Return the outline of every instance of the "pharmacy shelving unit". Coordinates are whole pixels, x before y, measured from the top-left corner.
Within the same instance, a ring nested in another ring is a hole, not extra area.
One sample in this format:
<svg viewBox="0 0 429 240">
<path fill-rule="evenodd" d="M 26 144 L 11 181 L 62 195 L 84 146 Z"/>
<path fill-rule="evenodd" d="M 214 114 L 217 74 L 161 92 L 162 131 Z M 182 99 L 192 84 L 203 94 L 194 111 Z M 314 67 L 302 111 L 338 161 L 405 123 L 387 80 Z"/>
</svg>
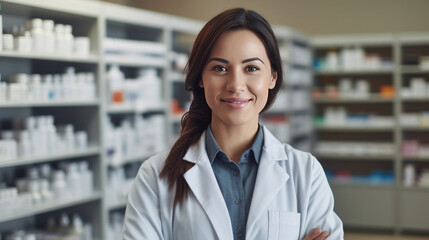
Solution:
<svg viewBox="0 0 429 240">
<path fill-rule="evenodd" d="M 8 161 L 0 161 L 0 181 L 9 186 L 15 186 L 15 179 L 24 177 L 25 170 L 29 167 L 39 166 L 45 163 L 55 166 L 61 163 L 86 160 L 94 174 L 95 191 L 91 194 L 84 196 L 78 196 L 62 200 L 55 200 L 38 204 L 29 209 L 25 209 L 0 216 L 0 229 L 1 233 L 37 227 L 44 229 L 47 217 L 58 218 L 61 213 L 65 212 L 69 214 L 77 213 L 82 217 L 83 221 L 91 223 L 93 229 L 92 234 L 95 239 L 100 239 L 102 228 L 101 222 L 102 214 L 101 202 L 103 197 L 102 192 L 102 163 L 100 143 L 100 121 L 99 117 L 100 109 L 99 94 L 96 94 L 97 98 L 89 101 L 75 100 L 42 102 L 42 101 L 0 102 L 0 121 L 32 116 L 49 115 L 54 116 L 55 125 L 60 124 L 72 124 L 75 129 L 82 130 L 88 133 L 89 148 L 83 150 L 40 156 L 21 158 Z M 98 29 L 99 20 L 98 13 L 98 4 L 87 1 L 77 5 L 69 1 L 58 4 L 54 1 L 44 0 L 35 2 L 26 0 L 1 1 L 1 14 L 3 18 L 3 28 L 8 29 L 17 24 L 21 25 L 31 18 L 51 19 L 58 23 L 71 24 L 75 35 L 89 37 L 92 46 L 99 40 Z M 19 73 L 34 74 L 58 74 L 63 72 L 66 67 L 73 66 L 77 72 L 93 72 L 98 77 L 100 57 L 97 47 L 92 47 L 90 56 L 85 57 L 65 56 L 54 54 L 37 54 L 0 51 L 0 70 L 3 81 L 11 76 Z M 6 130 L 3 125 L 1 130 Z"/>
<path fill-rule="evenodd" d="M 360 115 L 371 114 L 396 119 L 397 113 L 395 98 L 384 97 L 378 92 L 382 85 L 397 86 L 397 77 L 394 66 L 396 55 L 393 35 L 379 35 L 366 36 L 322 36 L 313 38 L 315 64 L 314 84 L 317 91 L 313 94 L 314 100 L 314 106 L 316 141 L 314 152 L 315 156 L 319 159 L 327 172 L 336 201 L 336 210 L 344 223 L 345 227 L 398 229 L 396 208 L 397 204 L 396 187 L 397 183 L 393 180 L 381 181 L 382 176 L 377 175 L 387 171 L 397 179 L 398 171 L 396 163 L 401 159 L 396 152 L 392 151 L 388 154 L 371 153 L 368 149 L 363 148 L 362 151 L 350 149 L 342 149 L 341 143 L 352 142 L 369 142 L 390 144 L 393 149 L 398 149 L 398 127 L 396 121 L 391 125 L 369 125 L 365 122 L 354 123 L 348 120 L 354 115 Z M 378 55 L 386 65 L 370 68 L 347 68 L 340 58 L 341 51 L 350 48 L 360 48 L 367 54 Z M 352 87 L 356 85 L 357 81 L 365 79 L 370 87 L 366 97 L 357 98 L 339 93 L 338 89 L 342 79 L 350 79 Z M 334 121 L 329 122 L 328 109 L 341 109 L 346 110 L 342 114 L 346 120 L 338 123 Z M 325 142 L 333 142 L 334 146 L 325 151 L 321 146 Z M 327 55 L 337 52 L 337 58 L 328 64 Z M 335 88 L 329 92 L 329 88 Z"/>
<path fill-rule="evenodd" d="M 342 219 L 346 228 L 384 230 L 400 233 L 415 231 L 427 234 L 429 223 L 425 206 L 429 191 L 424 187 L 406 187 L 403 183 L 404 164 L 415 163 L 417 174 L 429 166 L 426 158 L 421 156 L 409 157 L 402 156 L 403 140 L 418 140 L 424 145 L 428 142 L 426 126 L 413 125 L 406 127 L 401 124 L 402 113 L 420 113 L 428 110 L 428 101 L 423 97 L 417 97 L 412 93 L 403 98 L 402 89 L 410 86 L 410 79 L 414 77 L 427 78 L 427 70 L 422 70 L 419 66 L 419 57 L 428 55 L 428 34 L 408 34 L 335 35 L 314 37 L 312 43 L 315 50 L 314 105 L 314 124 L 317 140 L 313 151 L 326 170 L 336 201 L 336 211 Z M 362 48 L 370 59 L 376 54 L 381 61 L 378 68 L 365 69 L 335 68 L 335 63 L 339 64 L 340 58 L 327 60 L 327 56 L 333 52 L 339 53 L 345 48 L 350 49 Z M 354 84 L 364 78 L 369 84 L 369 94 L 364 98 L 357 99 L 341 93 L 339 86 L 341 79 L 348 79 Z M 379 153 L 371 155 L 372 147 L 356 150 L 359 144 L 344 150 L 340 144 L 348 141 L 391 144 L 390 151 L 381 155 Z M 347 110 L 336 117 L 340 122 L 328 121 L 326 113 L 328 108 L 340 109 Z M 338 145 L 327 152 L 321 152 L 317 145 L 327 141 L 334 141 Z M 384 117 L 384 122 L 376 124 L 369 121 L 369 114 Z M 387 93 L 382 90 L 386 85 L 388 89 Z"/>
<path fill-rule="evenodd" d="M 312 142 L 311 107 L 311 97 L 312 69 L 312 50 L 308 36 L 294 29 L 282 26 L 274 26 L 273 30 L 277 38 L 282 60 L 283 74 L 283 86 L 271 108 L 267 112 L 263 113 L 262 121 L 276 136 L 281 142 L 286 142 L 299 149 L 309 151 Z"/>
<path fill-rule="evenodd" d="M 429 68 L 424 66 L 421 58 L 429 56 L 429 33 L 408 33 L 397 35 L 398 42 L 397 46 L 399 71 L 399 85 L 401 88 L 409 88 L 414 78 L 422 79 L 426 84 L 426 89 L 419 89 L 419 91 L 408 94 L 402 92 L 399 96 L 400 102 L 398 108 L 398 112 L 403 116 L 406 114 L 413 114 L 418 115 L 429 111 Z M 413 186 L 405 186 L 401 183 L 400 191 L 399 205 L 401 221 L 400 226 L 405 231 L 429 231 L 429 220 L 427 217 L 429 213 L 425 206 L 429 197 L 429 187 L 420 187 L 416 184 Z M 420 122 L 416 122 L 412 124 L 407 124 L 405 120 L 400 118 L 401 126 L 401 130 L 399 134 L 404 149 L 407 141 L 415 141 L 419 143 L 421 147 L 426 146 L 426 150 L 429 144 L 428 123 L 420 116 Z M 419 152 L 407 154 L 403 151 L 401 162 L 398 163 L 398 168 L 401 169 L 401 179 L 405 178 L 404 171 L 406 165 L 411 164 L 414 166 L 417 178 L 421 177 L 422 173 L 424 169 L 429 169 L 429 158 L 428 151 L 425 153 Z"/>
<path fill-rule="evenodd" d="M 168 26 L 171 16 L 143 10 L 107 3 L 103 3 L 102 8 L 103 25 L 101 29 L 104 42 L 108 39 L 130 40 L 135 42 L 146 43 L 148 42 L 164 46 L 167 50 L 170 39 Z M 113 65 L 118 65 L 128 79 L 137 78 L 136 74 L 139 69 L 155 69 L 162 82 L 162 101 L 148 106 L 141 107 L 110 104 L 110 91 L 105 87 L 105 97 L 102 104 L 102 111 L 105 116 L 109 116 L 115 126 L 119 126 L 122 119 L 134 116 L 144 116 L 161 115 L 167 118 L 168 100 L 167 90 L 168 86 L 167 78 L 169 71 L 168 59 L 167 54 L 162 58 L 155 61 L 148 59 L 129 60 L 125 57 L 110 55 L 106 52 L 107 48 L 101 44 L 100 49 L 103 53 L 103 57 L 101 63 L 102 78 L 106 87 L 108 84 L 108 70 Z M 115 191 L 115 189 L 107 185 L 111 182 L 112 172 L 122 168 L 125 173 L 127 183 L 124 182 L 122 188 L 127 188 L 136 175 L 140 165 L 147 158 L 155 152 L 145 152 L 139 155 L 132 154 L 122 158 L 119 163 L 108 162 L 108 158 L 109 151 L 104 141 L 105 150 L 102 155 L 105 162 L 106 174 L 104 180 L 106 187 Z M 104 195 L 105 201 L 103 206 L 104 210 L 103 225 L 105 226 L 104 233 L 105 239 L 114 239 L 118 237 L 113 235 L 112 229 L 118 228 L 118 224 L 112 222 L 115 217 L 123 215 L 126 204 L 126 195 L 123 191 L 116 193 L 105 191 Z M 168 139 L 166 130 L 164 134 L 164 139 Z M 167 121 L 163 128 L 168 129 Z M 106 142 L 106 134 L 102 137 Z M 167 146 L 167 142 L 163 145 Z"/>
<path fill-rule="evenodd" d="M 169 60 L 168 77 L 167 76 L 168 83 L 166 91 L 169 100 L 168 105 L 168 140 L 170 145 L 174 143 L 180 133 L 181 127 L 181 119 L 184 112 L 189 110 L 188 108 L 190 103 L 192 94 L 189 92 L 185 91 L 185 74 L 184 69 L 192 49 L 193 44 L 198 33 L 203 26 L 203 22 L 175 16 L 172 17 L 168 28 L 169 39 L 168 45 L 170 54 L 168 60 Z"/>
</svg>

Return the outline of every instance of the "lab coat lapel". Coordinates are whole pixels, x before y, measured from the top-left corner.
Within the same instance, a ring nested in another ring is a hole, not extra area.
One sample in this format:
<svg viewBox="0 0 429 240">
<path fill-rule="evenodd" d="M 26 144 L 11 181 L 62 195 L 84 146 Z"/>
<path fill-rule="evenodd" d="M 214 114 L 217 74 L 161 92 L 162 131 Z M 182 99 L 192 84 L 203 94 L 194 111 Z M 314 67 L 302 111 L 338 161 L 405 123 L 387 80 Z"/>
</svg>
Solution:
<svg viewBox="0 0 429 240">
<path fill-rule="evenodd" d="M 184 177 L 188 184 L 192 192 L 206 213 L 212 224 L 219 239 L 233 239 L 232 229 L 229 214 L 224 200 L 213 171 L 205 149 L 205 132 L 202 136 L 197 144 L 190 147 L 184 158 L 184 160 L 196 163 L 193 167 L 184 174 Z"/>
<path fill-rule="evenodd" d="M 265 210 L 282 187 L 284 187 L 286 182 L 289 178 L 289 176 L 283 168 L 279 165 L 277 161 L 284 161 L 288 159 L 283 145 L 264 127 L 264 145 L 259 164 L 257 177 L 256 180 L 247 222 L 247 229 L 252 229 L 260 216 Z"/>
</svg>

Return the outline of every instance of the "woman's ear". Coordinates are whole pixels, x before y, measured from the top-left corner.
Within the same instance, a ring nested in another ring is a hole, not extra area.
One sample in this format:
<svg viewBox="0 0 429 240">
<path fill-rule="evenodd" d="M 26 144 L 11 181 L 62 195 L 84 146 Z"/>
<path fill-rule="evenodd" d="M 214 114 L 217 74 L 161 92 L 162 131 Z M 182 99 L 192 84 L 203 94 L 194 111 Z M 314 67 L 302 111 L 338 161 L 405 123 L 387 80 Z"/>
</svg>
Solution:
<svg viewBox="0 0 429 240">
<path fill-rule="evenodd" d="M 201 79 L 199 82 L 199 86 L 202 88 L 204 88 L 203 81 Z"/>
<path fill-rule="evenodd" d="M 269 89 L 273 89 L 275 87 L 278 76 L 278 73 L 277 72 L 273 72 L 271 78 L 269 86 Z"/>
</svg>

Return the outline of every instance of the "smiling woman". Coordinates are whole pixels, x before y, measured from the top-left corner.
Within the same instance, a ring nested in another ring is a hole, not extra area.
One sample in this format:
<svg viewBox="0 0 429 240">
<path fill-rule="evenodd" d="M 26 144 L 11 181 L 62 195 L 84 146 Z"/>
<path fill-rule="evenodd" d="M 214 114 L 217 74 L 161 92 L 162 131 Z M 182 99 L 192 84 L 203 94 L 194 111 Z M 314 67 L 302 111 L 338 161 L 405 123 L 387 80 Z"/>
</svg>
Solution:
<svg viewBox="0 0 429 240">
<path fill-rule="evenodd" d="M 333 210 L 333 196 L 320 163 L 311 154 L 299 151 L 287 144 L 280 143 L 266 128 L 259 124 L 259 115 L 271 105 L 283 81 L 281 61 L 275 36 L 268 22 L 256 12 L 243 9 L 231 9 L 216 16 L 206 24 L 197 37 L 186 70 L 186 89 L 193 92 L 193 100 L 189 111 L 183 117 L 181 134 L 169 153 L 159 154 L 144 162 L 128 196 L 123 235 L 124 239 L 265 239 L 306 240 L 343 239 L 342 223 Z"/>
</svg>

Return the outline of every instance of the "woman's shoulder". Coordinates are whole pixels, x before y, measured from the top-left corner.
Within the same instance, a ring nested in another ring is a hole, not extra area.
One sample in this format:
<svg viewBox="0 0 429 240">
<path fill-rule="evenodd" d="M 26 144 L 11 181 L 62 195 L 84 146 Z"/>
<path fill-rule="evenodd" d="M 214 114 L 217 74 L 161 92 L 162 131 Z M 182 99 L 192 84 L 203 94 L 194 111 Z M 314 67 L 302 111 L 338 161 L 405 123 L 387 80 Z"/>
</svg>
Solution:
<svg viewBox="0 0 429 240">
<path fill-rule="evenodd" d="M 163 167 L 165 160 L 166 159 L 168 155 L 168 151 L 164 151 L 164 152 L 157 153 L 153 155 L 143 162 L 140 168 L 140 173 L 149 171 L 157 175 L 160 173 Z"/>
</svg>

